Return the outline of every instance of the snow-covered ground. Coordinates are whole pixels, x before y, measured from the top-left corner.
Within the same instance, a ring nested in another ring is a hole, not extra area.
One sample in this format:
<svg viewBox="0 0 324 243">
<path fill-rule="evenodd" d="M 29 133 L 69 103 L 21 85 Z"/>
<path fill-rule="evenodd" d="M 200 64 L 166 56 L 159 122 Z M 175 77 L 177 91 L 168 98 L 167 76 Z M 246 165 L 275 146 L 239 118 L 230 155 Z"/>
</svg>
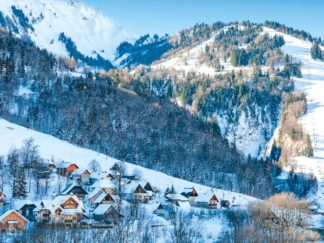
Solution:
<svg viewBox="0 0 324 243">
<path fill-rule="evenodd" d="M 27 1 L 21 0 L 0 0 L 0 11 L 5 16 L 9 16 L 18 27 L 19 19 L 13 14 L 12 5 L 23 11 L 24 15 L 28 17 L 30 23 L 34 30 L 29 29 L 28 33 L 31 38 L 40 48 L 44 48 L 57 55 L 69 56 L 63 43 L 59 41 L 60 34 L 63 33 L 75 43 L 77 48 L 83 55 L 95 57 L 98 54 L 107 59 L 113 60 L 115 51 L 117 47 L 122 41 L 131 40 L 130 34 L 126 32 L 124 28 L 118 25 L 104 15 L 83 4 L 78 1 L 74 1 L 54 0 L 56 1 L 40 0 Z M 20 27 L 19 29 L 20 35 L 24 35 L 24 30 Z"/>
<path fill-rule="evenodd" d="M 324 62 L 319 60 L 312 60 L 310 53 L 312 42 L 301 40 L 292 36 L 278 32 L 269 28 L 264 28 L 264 32 L 268 33 L 273 36 L 275 34 L 283 36 L 285 40 L 285 44 L 283 47 L 283 51 L 293 57 L 297 61 L 302 62 L 302 69 L 303 78 L 295 78 L 296 89 L 302 91 L 306 94 L 308 106 L 307 114 L 304 115 L 300 120 L 304 128 L 311 137 L 314 153 L 314 157 L 312 158 L 301 157 L 293 158 L 293 161 L 296 165 L 296 170 L 307 173 L 312 173 L 317 177 L 318 183 L 318 190 L 314 198 L 319 205 L 321 209 L 324 209 Z"/>
<path fill-rule="evenodd" d="M 108 171 L 118 160 L 97 152 L 75 146 L 65 141 L 60 140 L 52 136 L 37 132 L 29 129 L 9 122 L 0 118 L 0 156 L 7 155 L 10 150 L 21 147 L 26 139 L 33 138 L 35 144 L 39 146 L 39 152 L 41 157 L 49 161 L 54 161 L 56 163 L 63 161 L 76 163 L 80 167 L 87 168 L 90 161 L 94 159 L 100 163 L 102 170 Z M 180 193 L 185 189 L 194 187 L 199 194 L 209 193 L 213 192 L 220 200 L 228 200 L 232 203 L 238 204 L 244 208 L 251 202 L 257 201 L 258 199 L 241 194 L 217 189 L 197 184 L 169 176 L 163 173 L 152 170 L 128 163 L 125 163 L 127 173 L 135 172 L 143 181 L 149 181 L 152 185 L 160 190 L 162 194 L 146 206 L 147 212 L 153 212 L 157 207 L 160 202 L 163 202 L 163 193 L 167 187 L 174 186 L 175 190 Z M 210 220 L 203 219 L 199 224 L 204 233 L 206 242 L 214 242 L 222 231 L 226 228 L 226 220 L 215 217 Z M 47 199 L 54 193 L 58 183 L 58 179 L 56 174 L 52 174 L 49 183 L 49 191 L 48 196 L 41 198 L 29 195 L 28 199 L 32 200 Z M 185 211 L 194 210 L 200 215 L 200 209 L 191 208 L 188 203 L 183 203 L 183 208 L 181 203 L 181 209 Z M 156 219 L 159 224 L 165 225 L 169 225 L 168 221 L 158 217 Z M 69 182 L 61 182 L 63 186 Z"/>
</svg>

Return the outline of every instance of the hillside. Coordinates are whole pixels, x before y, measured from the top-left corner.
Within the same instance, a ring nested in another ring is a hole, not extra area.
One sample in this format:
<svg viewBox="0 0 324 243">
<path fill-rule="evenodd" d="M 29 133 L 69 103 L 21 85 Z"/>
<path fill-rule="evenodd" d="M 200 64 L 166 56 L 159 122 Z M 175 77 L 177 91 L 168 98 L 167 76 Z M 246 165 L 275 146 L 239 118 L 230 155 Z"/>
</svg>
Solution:
<svg viewBox="0 0 324 243">
<path fill-rule="evenodd" d="M 217 125 L 212 121 L 204 121 L 177 106 L 166 97 L 161 99 L 152 94 L 126 89 L 114 82 L 114 77 L 90 73 L 86 75 L 69 69 L 65 64 L 58 61 L 50 54 L 7 34 L 3 34 L 0 39 L 4 44 L 1 52 L 8 57 L 3 59 L 1 64 L 6 71 L 1 73 L 1 95 L 0 104 L 1 116 L 11 121 L 57 137 L 75 144 L 102 152 L 111 156 L 166 173 L 173 176 L 189 179 L 196 182 L 204 182 L 208 185 L 250 193 L 253 188 L 253 193 L 262 197 L 268 196 L 272 190 L 265 190 L 271 183 L 269 164 L 254 160 L 245 161 L 234 148 L 230 146 L 220 133 Z M 260 183 L 252 188 L 255 178 L 250 177 L 250 169 L 253 165 L 254 170 L 259 170 Z M 27 57 L 31 55 L 35 56 L 33 60 Z M 40 68 L 45 64 L 47 68 Z M 216 169 L 217 173 L 210 173 Z M 245 171 L 241 168 L 250 168 Z M 42 60 L 41 65 L 38 61 Z"/>
<path fill-rule="evenodd" d="M 313 199 L 319 204 L 320 208 L 324 209 L 323 187 L 324 173 L 324 156 L 323 152 L 324 140 L 323 142 L 324 132 L 322 124 L 324 114 L 323 103 L 324 101 L 322 91 L 324 87 L 324 62 L 319 60 L 314 60 L 311 58 L 310 51 L 312 46 L 312 42 L 306 40 L 302 40 L 270 28 L 266 28 L 263 30 L 271 35 L 280 35 L 284 37 L 286 43 L 282 48 L 284 52 L 290 55 L 298 61 L 302 63 L 302 67 L 301 68 L 303 76 L 302 78 L 294 78 L 297 90 L 305 92 L 307 100 L 307 113 L 301 117 L 300 121 L 303 126 L 310 135 L 314 152 L 314 158 L 300 157 L 292 158 L 290 162 L 287 166 L 287 171 L 291 165 L 295 166 L 296 171 L 306 173 L 311 173 L 317 176 L 318 184 L 318 190 Z"/>
<path fill-rule="evenodd" d="M 102 171 L 109 171 L 118 160 L 97 152 L 79 147 L 45 134 L 40 133 L 24 127 L 14 124 L 0 118 L 0 144 L 3 145 L 0 149 L 0 157 L 4 158 L 14 149 L 20 149 L 26 140 L 32 138 L 39 154 L 46 163 L 52 163 L 59 165 L 62 161 L 75 163 L 81 168 L 89 168 L 89 162 L 95 160 L 99 163 Z M 169 176 L 165 174 L 132 164 L 125 162 L 126 175 L 131 175 L 135 174 L 140 176 L 141 180 L 149 182 L 162 195 L 157 197 L 152 201 L 143 205 L 147 219 L 150 220 L 150 224 L 157 225 L 165 229 L 172 228 L 172 223 L 165 220 L 152 214 L 152 212 L 159 204 L 164 202 L 162 194 L 169 188 L 173 187 L 179 193 L 189 188 L 194 188 L 201 194 L 215 193 L 220 200 L 227 200 L 243 208 L 252 202 L 257 201 L 257 199 L 242 194 L 231 192 L 209 187 Z M 202 236 L 207 243 L 217 239 L 222 232 L 227 228 L 226 223 L 221 214 L 211 214 L 210 218 L 200 219 L 199 224 L 199 228 L 203 230 Z M 26 202 L 31 199 L 36 204 L 44 200 L 50 200 L 53 194 L 58 194 L 60 181 L 56 174 L 52 174 L 47 182 L 48 186 L 47 193 L 36 193 L 36 186 L 32 187 L 32 192 L 23 200 L 17 201 L 16 204 Z M 204 214 L 204 212 L 197 208 L 190 211 L 187 204 L 183 203 L 178 208 L 179 212 L 182 211 L 195 215 Z M 12 188 L 9 183 L 5 183 L 4 190 L 9 200 L 12 193 Z M 165 236 L 165 240 L 170 236 Z M 43 182 L 41 181 L 41 187 Z"/>
</svg>

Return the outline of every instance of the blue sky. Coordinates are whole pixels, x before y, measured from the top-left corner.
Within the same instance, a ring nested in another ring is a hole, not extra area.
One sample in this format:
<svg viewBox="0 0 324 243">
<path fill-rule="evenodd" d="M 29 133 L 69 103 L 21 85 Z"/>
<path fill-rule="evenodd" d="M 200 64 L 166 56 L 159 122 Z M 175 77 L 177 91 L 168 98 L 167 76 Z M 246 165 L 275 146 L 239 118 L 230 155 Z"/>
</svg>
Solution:
<svg viewBox="0 0 324 243">
<path fill-rule="evenodd" d="M 156 33 L 160 34 L 176 32 L 184 28 L 190 27 L 199 22 L 212 23 L 216 21 L 222 21 L 226 22 L 238 20 L 249 20 L 255 22 L 264 22 L 264 20 L 274 20 L 295 28 L 304 30 L 309 32 L 315 36 L 320 36 L 324 39 L 324 0 L 80 0 L 106 14 L 119 24 L 125 27 L 128 31 L 136 36 L 148 33 Z"/>
</svg>

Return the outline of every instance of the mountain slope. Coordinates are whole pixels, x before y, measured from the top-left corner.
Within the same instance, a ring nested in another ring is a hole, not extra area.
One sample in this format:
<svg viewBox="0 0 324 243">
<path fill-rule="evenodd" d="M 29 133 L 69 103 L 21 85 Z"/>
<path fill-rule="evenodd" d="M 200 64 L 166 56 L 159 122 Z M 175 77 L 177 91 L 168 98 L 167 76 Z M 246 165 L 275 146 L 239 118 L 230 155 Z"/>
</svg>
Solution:
<svg viewBox="0 0 324 243">
<path fill-rule="evenodd" d="M 2 117 L 14 122 L 68 141 L 72 143 L 104 153 L 119 159 L 124 160 L 169 174 L 174 176 L 228 189 L 249 193 L 251 186 L 255 179 L 250 177 L 249 170 L 241 170 L 250 167 L 259 171 L 260 183 L 253 188 L 253 192 L 261 197 L 269 195 L 271 190 L 264 190 L 271 185 L 270 171 L 264 168 L 268 165 L 260 161 L 249 161 L 247 164 L 234 148 L 230 147 L 225 139 L 220 135 L 216 124 L 200 120 L 174 104 L 168 99 L 159 98 L 149 93 L 139 94 L 129 89 L 123 88 L 114 82 L 110 76 L 104 78 L 97 75 L 85 75 L 69 72 L 64 67 L 60 68 L 54 58 L 46 52 L 26 43 L 7 34 L 3 34 L 0 39 L 3 44 L 0 53 L 8 57 L 0 61 L 1 68 L 0 77 L 0 112 Z M 47 68 L 42 68 L 45 63 Z"/>
<path fill-rule="evenodd" d="M 324 195 L 323 197 L 324 189 L 324 128 L 323 124 L 324 114 L 324 98 L 323 94 L 324 86 L 324 62 L 319 60 L 312 60 L 310 52 L 312 46 L 312 42 L 305 40 L 301 40 L 295 37 L 283 33 L 270 28 L 264 28 L 265 32 L 271 35 L 280 35 L 284 37 L 286 43 L 283 47 L 283 51 L 302 63 L 302 67 L 301 68 L 303 76 L 302 78 L 294 78 L 297 90 L 305 92 L 307 100 L 307 112 L 300 120 L 303 126 L 311 137 L 314 153 L 314 157 L 312 158 L 301 157 L 293 158 L 291 162 L 295 167 L 297 171 L 314 174 L 317 178 L 318 182 L 318 190 L 314 198 L 316 202 L 320 205 L 320 208 L 324 209 Z"/>
<path fill-rule="evenodd" d="M 85 57 L 97 59 L 113 60 L 115 50 L 120 43 L 130 39 L 130 35 L 121 27 L 105 16 L 86 6 L 76 1 L 53 0 L 55 1 L 37 0 L 28 2 L 21 0 L 0 1 L 0 26 L 12 31 L 21 36 L 29 36 L 34 43 L 41 48 L 45 48 L 56 55 L 69 56 L 74 54 L 76 50 Z M 64 41 L 63 35 L 71 41 Z"/>
</svg>

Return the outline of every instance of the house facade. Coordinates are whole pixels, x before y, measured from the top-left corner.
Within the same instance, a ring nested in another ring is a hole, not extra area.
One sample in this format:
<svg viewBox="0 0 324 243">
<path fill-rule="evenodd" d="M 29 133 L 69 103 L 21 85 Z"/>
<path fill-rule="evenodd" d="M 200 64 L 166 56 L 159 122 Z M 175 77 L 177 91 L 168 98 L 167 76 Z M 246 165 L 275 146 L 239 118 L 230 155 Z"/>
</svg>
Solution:
<svg viewBox="0 0 324 243">
<path fill-rule="evenodd" d="M 107 223 L 112 224 L 110 223 L 115 223 L 119 221 L 124 217 L 114 206 L 106 204 L 101 204 L 94 210 L 93 214 L 93 218 L 98 221 L 100 222 Z"/>
<path fill-rule="evenodd" d="M 171 204 L 159 204 L 158 208 L 152 212 L 155 214 L 166 219 L 167 220 L 175 218 L 176 215 L 175 206 Z"/>
<path fill-rule="evenodd" d="M 62 164 L 61 162 L 57 168 L 57 174 L 58 174 L 62 176 L 69 176 L 76 170 L 80 168 L 76 165 L 77 164 L 71 163 L 62 162 Z"/>
<path fill-rule="evenodd" d="M 18 212 L 14 210 L 10 210 L 0 216 L 0 231 L 3 232 L 8 232 L 15 233 L 19 231 L 25 231 L 29 222 L 25 217 Z"/>
</svg>

